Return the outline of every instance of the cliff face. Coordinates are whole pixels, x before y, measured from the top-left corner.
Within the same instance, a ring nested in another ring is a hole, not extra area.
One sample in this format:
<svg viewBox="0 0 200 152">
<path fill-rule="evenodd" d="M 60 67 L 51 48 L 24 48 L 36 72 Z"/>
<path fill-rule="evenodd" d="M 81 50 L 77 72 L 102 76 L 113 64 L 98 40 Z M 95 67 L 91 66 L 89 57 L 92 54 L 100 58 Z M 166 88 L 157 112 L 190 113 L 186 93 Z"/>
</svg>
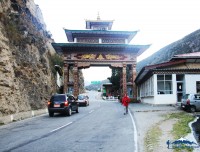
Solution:
<svg viewBox="0 0 200 152">
<path fill-rule="evenodd" d="M 19 112 L 26 111 L 33 109 L 38 109 L 46 107 L 46 103 L 50 96 L 54 91 L 55 84 L 55 80 L 53 78 L 49 64 L 49 56 L 55 52 L 51 46 L 52 39 L 50 34 L 46 31 L 46 27 L 42 18 L 41 12 L 39 8 L 35 5 L 33 0 L 0 0 L 0 116 Z"/>
</svg>

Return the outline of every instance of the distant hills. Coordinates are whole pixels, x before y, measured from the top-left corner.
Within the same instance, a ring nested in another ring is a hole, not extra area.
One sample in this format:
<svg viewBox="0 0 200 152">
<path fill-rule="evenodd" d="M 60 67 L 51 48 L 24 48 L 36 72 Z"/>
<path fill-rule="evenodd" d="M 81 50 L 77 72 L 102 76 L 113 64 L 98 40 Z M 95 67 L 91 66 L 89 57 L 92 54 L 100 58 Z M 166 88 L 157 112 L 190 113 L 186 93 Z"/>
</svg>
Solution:
<svg viewBox="0 0 200 152">
<path fill-rule="evenodd" d="M 85 89 L 88 90 L 96 90 L 96 91 L 101 88 L 102 84 L 108 83 L 111 82 L 107 79 L 102 81 L 98 84 L 91 84 L 86 86 Z"/>
<path fill-rule="evenodd" d="M 156 64 L 168 61 L 175 55 L 189 53 L 196 52 L 200 52 L 200 30 L 196 30 L 198 31 L 195 31 L 181 39 L 166 46 L 155 53 L 149 57 L 137 63 L 137 67 L 136 68 L 138 73 L 144 66 Z"/>
</svg>

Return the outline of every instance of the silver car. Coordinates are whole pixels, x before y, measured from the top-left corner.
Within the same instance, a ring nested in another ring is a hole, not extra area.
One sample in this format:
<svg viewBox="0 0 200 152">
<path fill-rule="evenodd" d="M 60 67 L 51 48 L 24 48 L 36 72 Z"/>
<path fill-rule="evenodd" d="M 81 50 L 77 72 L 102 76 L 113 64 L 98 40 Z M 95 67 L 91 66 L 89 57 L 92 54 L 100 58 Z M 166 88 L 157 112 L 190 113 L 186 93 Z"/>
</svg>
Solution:
<svg viewBox="0 0 200 152">
<path fill-rule="evenodd" d="M 85 106 L 89 106 L 89 97 L 88 96 L 83 94 L 79 94 L 78 96 L 78 100 L 77 101 L 79 104 L 79 106 L 83 106 L 81 105 Z"/>
<path fill-rule="evenodd" d="M 182 99 L 181 103 L 181 107 L 185 110 L 189 110 L 191 112 L 195 112 L 200 110 L 200 94 L 185 94 Z"/>
</svg>

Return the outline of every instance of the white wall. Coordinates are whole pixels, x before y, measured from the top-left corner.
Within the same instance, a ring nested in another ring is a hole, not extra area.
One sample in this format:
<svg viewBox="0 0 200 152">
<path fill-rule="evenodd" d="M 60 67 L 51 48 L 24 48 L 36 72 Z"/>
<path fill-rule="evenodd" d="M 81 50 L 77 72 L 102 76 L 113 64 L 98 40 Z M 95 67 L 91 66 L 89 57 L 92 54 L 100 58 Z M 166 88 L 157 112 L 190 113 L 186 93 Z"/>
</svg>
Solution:
<svg viewBox="0 0 200 152">
<path fill-rule="evenodd" d="M 200 81 L 200 74 L 186 74 L 185 77 L 185 82 L 186 94 L 191 93 L 196 93 L 196 81 Z"/>
<path fill-rule="evenodd" d="M 154 97 L 153 96 L 151 97 L 142 97 L 141 100 L 142 103 L 155 104 L 154 101 Z"/>
<path fill-rule="evenodd" d="M 157 94 L 157 74 L 155 74 L 153 75 L 154 79 L 154 95 L 153 97 L 149 97 L 141 98 L 142 102 L 150 104 L 176 104 L 177 100 L 176 89 L 177 86 L 176 81 L 176 74 L 173 74 L 172 77 L 172 82 L 173 94 Z"/>
</svg>

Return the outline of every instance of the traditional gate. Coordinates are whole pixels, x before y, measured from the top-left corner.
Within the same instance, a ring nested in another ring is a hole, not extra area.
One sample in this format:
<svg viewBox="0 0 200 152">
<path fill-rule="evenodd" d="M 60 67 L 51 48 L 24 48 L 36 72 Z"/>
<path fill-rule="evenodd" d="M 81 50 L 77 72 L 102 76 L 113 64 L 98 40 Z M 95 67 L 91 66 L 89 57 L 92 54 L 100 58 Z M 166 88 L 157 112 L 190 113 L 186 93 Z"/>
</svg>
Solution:
<svg viewBox="0 0 200 152">
<path fill-rule="evenodd" d="M 91 66 L 108 66 L 111 68 L 121 68 L 122 72 L 122 83 L 121 81 L 122 89 L 122 94 L 127 93 L 127 85 L 131 86 L 134 98 L 136 98 L 137 93 L 136 92 L 136 87 L 134 81 L 136 77 L 136 58 L 146 50 L 150 45 L 130 45 L 129 43 L 135 35 L 136 35 L 137 31 L 111 31 L 113 20 L 101 20 L 98 15 L 97 20 L 86 20 L 86 29 L 90 30 L 69 30 L 65 29 L 65 31 L 67 38 L 70 43 L 52 43 L 52 47 L 53 46 L 57 53 L 62 53 L 64 56 L 64 92 L 68 92 L 69 82 L 69 69 L 73 67 L 73 77 L 74 83 L 73 81 L 74 95 L 76 96 L 79 94 L 78 69 L 87 68 Z M 127 79 L 127 72 L 129 76 Z"/>
</svg>

